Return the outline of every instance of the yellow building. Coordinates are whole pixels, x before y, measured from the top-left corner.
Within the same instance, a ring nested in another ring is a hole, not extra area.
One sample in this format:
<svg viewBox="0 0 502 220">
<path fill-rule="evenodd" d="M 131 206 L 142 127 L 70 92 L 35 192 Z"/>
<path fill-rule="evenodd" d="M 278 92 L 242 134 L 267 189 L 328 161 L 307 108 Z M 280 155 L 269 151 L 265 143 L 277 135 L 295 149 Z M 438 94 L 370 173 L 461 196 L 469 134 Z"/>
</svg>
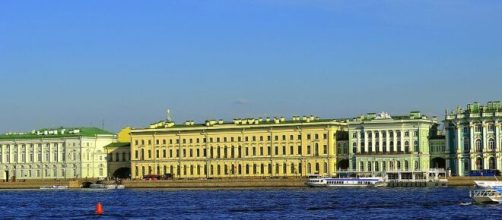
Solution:
<svg viewBox="0 0 502 220">
<path fill-rule="evenodd" d="M 163 121 L 153 124 L 148 128 L 131 130 L 131 172 L 132 178 L 141 178 L 145 175 L 152 174 L 160 175 L 170 174 L 177 178 L 214 178 L 237 177 L 273 177 L 304 176 L 315 173 L 323 175 L 333 175 L 336 170 L 336 142 L 337 134 L 341 131 L 346 132 L 346 123 L 339 121 L 310 116 L 296 117 L 289 121 L 284 118 L 248 119 L 236 119 L 231 123 L 226 123 L 222 120 L 214 120 L 208 121 L 204 124 L 196 124 L 191 120 L 182 125 L 167 121 Z"/>
</svg>

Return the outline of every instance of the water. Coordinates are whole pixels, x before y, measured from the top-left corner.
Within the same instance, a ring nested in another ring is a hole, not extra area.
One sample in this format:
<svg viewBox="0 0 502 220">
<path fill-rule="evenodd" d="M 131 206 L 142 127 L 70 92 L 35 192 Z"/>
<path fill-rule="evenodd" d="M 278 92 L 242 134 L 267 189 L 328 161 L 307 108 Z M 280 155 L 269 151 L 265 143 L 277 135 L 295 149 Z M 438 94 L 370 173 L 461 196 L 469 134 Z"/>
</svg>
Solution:
<svg viewBox="0 0 502 220">
<path fill-rule="evenodd" d="M 461 203 L 469 202 L 468 194 L 469 188 L 379 188 L 357 189 L 309 188 L 296 188 L 292 189 L 274 188 L 272 189 L 236 189 L 214 190 L 196 190 L 132 189 L 109 191 L 70 190 L 65 191 L 21 190 L 6 190 L 0 191 L 0 219 L 12 218 L 61 219 L 87 219 L 100 218 L 94 214 L 96 202 L 102 202 L 104 209 L 104 217 L 111 219 L 274 219 L 293 219 L 297 218 L 308 219 L 330 218 L 343 219 L 421 218 L 456 219 L 462 218 L 477 219 L 502 219 L 502 205 L 466 205 Z"/>
</svg>

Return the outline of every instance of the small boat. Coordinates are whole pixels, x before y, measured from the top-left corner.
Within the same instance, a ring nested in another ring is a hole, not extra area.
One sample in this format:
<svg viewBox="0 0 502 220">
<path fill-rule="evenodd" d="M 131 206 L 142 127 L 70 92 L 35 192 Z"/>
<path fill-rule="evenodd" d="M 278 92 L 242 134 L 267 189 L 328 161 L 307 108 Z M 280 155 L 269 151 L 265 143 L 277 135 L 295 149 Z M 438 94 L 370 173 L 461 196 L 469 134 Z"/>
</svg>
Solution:
<svg viewBox="0 0 502 220">
<path fill-rule="evenodd" d="M 474 181 L 476 186 L 478 187 L 477 189 L 470 191 L 470 197 L 477 203 L 502 203 L 502 182 L 497 180 L 498 181 Z"/>
<path fill-rule="evenodd" d="M 109 184 L 97 183 L 95 184 L 90 184 L 89 188 L 94 189 L 125 189 L 125 187 L 124 185 L 116 184 Z"/>
<path fill-rule="evenodd" d="M 475 202 L 479 204 L 494 203 L 502 203 L 502 194 L 500 191 L 489 188 L 482 188 L 484 189 L 474 190 L 470 192 L 470 196 L 474 201 Z"/>
<path fill-rule="evenodd" d="M 45 190 L 64 190 L 68 189 L 68 186 L 60 185 L 54 185 L 50 186 L 41 186 L 40 189 Z"/>
</svg>

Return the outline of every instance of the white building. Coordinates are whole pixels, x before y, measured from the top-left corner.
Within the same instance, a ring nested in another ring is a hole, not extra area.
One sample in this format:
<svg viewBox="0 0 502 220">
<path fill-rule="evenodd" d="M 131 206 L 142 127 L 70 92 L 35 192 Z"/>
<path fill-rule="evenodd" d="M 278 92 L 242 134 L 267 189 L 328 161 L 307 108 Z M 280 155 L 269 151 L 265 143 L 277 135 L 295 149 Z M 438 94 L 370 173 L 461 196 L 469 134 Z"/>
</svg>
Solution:
<svg viewBox="0 0 502 220">
<path fill-rule="evenodd" d="M 77 178 L 99 178 L 106 177 L 107 173 L 107 166 L 105 146 L 115 141 L 116 138 L 114 134 L 97 128 L 61 128 L 57 129 L 47 129 L 37 130 L 27 133 L 7 133 L 0 136 L 0 177 L 2 180 L 23 179 L 54 179 Z"/>
<path fill-rule="evenodd" d="M 407 172 L 408 178 L 414 178 L 415 173 L 428 171 L 430 167 L 429 142 L 430 136 L 435 133 L 438 124 L 436 119 L 425 116 L 418 112 L 412 112 L 406 116 L 392 116 L 385 113 L 377 114 L 371 113 L 349 121 L 349 141 L 350 169 L 359 172 L 363 172 L 369 175 L 373 173 L 384 172 L 388 174 L 394 172 L 401 174 Z"/>
</svg>

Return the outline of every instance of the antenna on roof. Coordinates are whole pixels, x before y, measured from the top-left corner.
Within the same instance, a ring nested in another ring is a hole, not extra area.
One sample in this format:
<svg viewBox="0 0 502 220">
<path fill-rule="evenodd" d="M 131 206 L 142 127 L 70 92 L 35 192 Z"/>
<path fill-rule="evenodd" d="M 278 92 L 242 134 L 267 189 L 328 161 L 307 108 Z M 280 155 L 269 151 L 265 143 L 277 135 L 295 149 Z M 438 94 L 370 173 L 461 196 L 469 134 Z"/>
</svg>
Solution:
<svg viewBox="0 0 502 220">
<path fill-rule="evenodd" d="M 172 117 L 170 109 L 168 108 L 166 111 L 166 117 L 168 118 L 166 118 L 168 122 L 172 122 Z"/>
</svg>

